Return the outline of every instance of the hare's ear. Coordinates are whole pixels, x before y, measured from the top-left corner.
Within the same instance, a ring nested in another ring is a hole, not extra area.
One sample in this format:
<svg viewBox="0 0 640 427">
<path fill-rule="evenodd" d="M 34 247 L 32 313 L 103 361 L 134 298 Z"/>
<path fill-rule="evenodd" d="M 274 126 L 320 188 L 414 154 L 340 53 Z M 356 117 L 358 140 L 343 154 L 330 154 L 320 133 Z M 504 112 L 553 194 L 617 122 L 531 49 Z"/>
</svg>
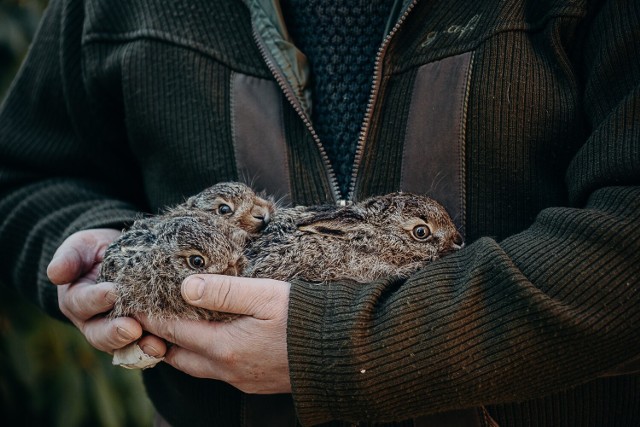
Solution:
<svg viewBox="0 0 640 427">
<path fill-rule="evenodd" d="M 351 210 L 337 210 L 332 212 L 324 212 L 317 214 L 301 223 L 297 223 L 298 230 L 309 233 L 335 237 L 347 237 L 348 233 L 356 229 L 359 223 L 363 221 L 362 217 Z"/>
</svg>

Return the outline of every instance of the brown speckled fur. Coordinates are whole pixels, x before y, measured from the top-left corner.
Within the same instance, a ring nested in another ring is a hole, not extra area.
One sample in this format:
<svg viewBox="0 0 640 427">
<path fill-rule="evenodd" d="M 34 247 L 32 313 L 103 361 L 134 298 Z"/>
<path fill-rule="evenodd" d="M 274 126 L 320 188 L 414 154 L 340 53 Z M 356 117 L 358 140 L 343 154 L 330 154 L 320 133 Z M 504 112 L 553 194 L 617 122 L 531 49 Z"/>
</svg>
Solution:
<svg viewBox="0 0 640 427">
<path fill-rule="evenodd" d="M 230 316 L 199 309 L 184 303 L 180 289 L 182 280 L 191 274 L 210 273 L 237 275 L 241 273 L 245 263 L 243 252 L 246 241 L 263 229 L 273 212 L 274 206 L 272 202 L 258 196 L 247 186 L 240 183 L 230 182 L 217 184 L 190 198 L 184 203 L 169 209 L 161 215 L 139 219 L 115 241 L 109 247 L 105 253 L 98 280 L 114 282 L 119 296 L 109 316 L 134 316 L 139 313 L 158 318 L 179 318 L 223 320 Z M 206 264 L 201 268 L 193 268 L 188 261 L 192 255 L 202 256 Z M 226 213 L 219 211 L 222 205 L 230 206 L 230 211 Z"/>
<path fill-rule="evenodd" d="M 430 262 L 462 246 L 462 239 L 444 208 L 432 199 L 414 194 L 396 193 L 374 197 L 346 207 L 324 206 L 285 208 L 274 209 L 272 202 L 259 197 L 243 184 L 223 183 L 208 189 L 160 215 L 138 220 L 111 245 L 105 254 L 99 280 L 116 282 L 119 297 L 110 316 L 134 316 L 139 312 L 151 317 L 226 320 L 236 316 L 212 312 L 190 306 L 183 301 L 180 289 L 181 282 L 190 274 L 209 273 L 265 277 L 283 280 L 298 278 L 311 281 L 352 280 L 358 282 L 367 282 L 387 276 L 405 277 Z M 195 254 L 206 262 L 201 268 L 193 268 L 188 259 Z M 233 207 L 233 214 L 221 215 L 218 208 L 223 203 Z M 419 227 L 426 234 L 421 240 L 414 235 Z"/>
<path fill-rule="evenodd" d="M 248 265 L 243 275 L 254 277 L 267 277 L 282 280 L 297 278 L 309 281 L 351 280 L 365 283 L 377 279 L 390 276 L 405 277 L 434 260 L 462 246 L 462 238 L 445 209 L 434 200 L 424 196 L 405 193 L 392 193 L 387 195 L 374 197 L 346 207 L 321 206 L 313 208 L 296 208 L 277 211 L 273 219 L 258 238 L 249 243 L 247 251 Z M 419 240 L 412 235 L 416 226 L 430 230 L 428 237 Z"/>
</svg>

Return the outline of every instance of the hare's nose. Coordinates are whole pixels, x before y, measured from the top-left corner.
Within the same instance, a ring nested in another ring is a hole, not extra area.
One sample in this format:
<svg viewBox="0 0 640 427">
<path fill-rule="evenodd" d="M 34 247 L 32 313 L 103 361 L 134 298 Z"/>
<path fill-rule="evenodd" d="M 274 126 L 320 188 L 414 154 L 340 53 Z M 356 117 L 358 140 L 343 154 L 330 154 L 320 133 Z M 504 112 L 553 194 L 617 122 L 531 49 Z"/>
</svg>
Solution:
<svg viewBox="0 0 640 427">
<path fill-rule="evenodd" d="M 255 210 L 251 213 L 254 218 L 262 223 L 262 226 L 266 226 L 268 224 L 270 220 L 270 216 L 268 210 L 264 209 L 265 210 Z"/>
<path fill-rule="evenodd" d="M 459 232 L 456 232 L 452 239 L 453 245 L 452 245 L 455 250 L 461 249 L 464 245 L 464 240 L 462 236 Z"/>
</svg>

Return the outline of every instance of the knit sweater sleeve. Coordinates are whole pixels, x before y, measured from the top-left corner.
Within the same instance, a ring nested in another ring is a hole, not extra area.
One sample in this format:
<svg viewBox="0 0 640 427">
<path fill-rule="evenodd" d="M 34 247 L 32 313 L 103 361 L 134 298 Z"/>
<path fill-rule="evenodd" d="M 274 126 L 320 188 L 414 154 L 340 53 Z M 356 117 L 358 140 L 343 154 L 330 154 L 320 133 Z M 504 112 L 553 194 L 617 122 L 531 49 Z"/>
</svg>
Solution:
<svg viewBox="0 0 640 427">
<path fill-rule="evenodd" d="M 46 11 L 30 51 L 0 110 L 0 242 L 2 254 L 0 258 L 0 282 L 19 287 L 22 293 L 54 315 L 60 316 L 55 287 L 47 279 L 46 268 L 54 252 L 64 238 L 78 230 L 101 227 L 120 227 L 135 216 L 136 208 L 124 199 L 131 199 L 132 191 L 123 185 L 126 162 L 116 162 L 115 158 L 92 142 L 109 138 L 108 126 L 83 113 L 91 110 L 82 83 L 80 44 L 83 15 L 80 3 L 53 0 Z"/>
<path fill-rule="evenodd" d="M 478 239 L 459 252 L 434 263 L 404 282 L 389 280 L 361 286 L 346 283 L 314 284 L 294 281 L 291 291 L 288 332 L 288 347 L 292 388 L 298 414 L 304 424 L 315 424 L 332 419 L 388 421 L 483 404 L 519 401 L 542 396 L 592 380 L 640 354 L 640 195 L 640 62 L 631 58 L 640 56 L 640 12 L 636 1 L 606 3 L 594 17 L 587 32 L 581 64 L 585 84 L 583 109 L 591 124 L 591 133 L 566 172 L 566 181 L 574 206 L 549 208 L 541 211 L 531 227 L 499 242 L 489 237 Z"/>
</svg>

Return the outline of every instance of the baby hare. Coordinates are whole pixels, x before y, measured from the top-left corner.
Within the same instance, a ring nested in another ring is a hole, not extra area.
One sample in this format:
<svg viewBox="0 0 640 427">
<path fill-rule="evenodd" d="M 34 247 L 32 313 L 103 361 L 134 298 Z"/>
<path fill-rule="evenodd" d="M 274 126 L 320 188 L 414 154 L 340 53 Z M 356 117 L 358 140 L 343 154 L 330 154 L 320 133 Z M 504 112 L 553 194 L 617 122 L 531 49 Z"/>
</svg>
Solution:
<svg viewBox="0 0 640 427">
<path fill-rule="evenodd" d="M 273 202 L 258 196 L 247 185 L 230 182 L 216 184 L 158 216 L 139 219 L 115 241 L 106 250 L 97 281 L 110 281 L 115 283 L 118 297 L 109 316 L 134 316 L 139 313 L 156 318 L 174 318 L 226 320 L 234 316 L 196 308 L 185 303 L 180 292 L 181 281 L 192 273 L 212 273 L 238 275 L 242 270 L 245 262 L 243 251 L 247 240 L 261 231 L 269 221 L 274 209 Z M 145 355 L 135 343 L 114 352 L 113 363 L 129 368 L 145 368 L 153 366 L 161 360 Z"/>
<path fill-rule="evenodd" d="M 257 235 L 268 223 L 275 209 L 273 201 L 258 196 L 251 188 L 244 184 L 236 182 L 222 182 L 214 185 L 189 198 L 183 203 L 166 211 L 163 216 L 180 216 L 186 214 L 190 215 L 194 212 L 200 212 L 223 217 L 230 223 L 246 231 L 251 235 Z"/>
<path fill-rule="evenodd" d="M 388 276 L 405 277 L 434 260 L 450 252 L 460 249 L 463 244 L 462 238 L 444 207 L 431 198 L 407 193 L 392 193 L 382 196 L 377 196 L 349 206 L 339 208 L 331 206 L 285 209 L 277 212 L 272 221 L 258 238 L 249 243 L 247 251 L 248 265 L 243 275 L 251 277 L 265 277 L 282 280 L 297 278 L 310 281 L 350 280 L 364 283 Z"/>
<path fill-rule="evenodd" d="M 110 317 L 134 316 L 140 313 L 157 318 L 175 318 L 221 320 L 230 316 L 194 307 L 186 303 L 181 295 L 180 284 L 190 274 L 203 273 L 237 275 L 243 270 L 245 263 L 243 252 L 248 236 L 247 232 L 216 216 L 195 213 L 189 216 L 170 216 L 159 220 L 155 217 L 138 220 L 113 243 L 106 250 L 97 281 L 107 281 L 115 283 L 118 296 L 113 309 L 110 313 Z"/>
<path fill-rule="evenodd" d="M 160 215 L 137 220 L 106 251 L 98 280 L 116 282 L 119 295 L 112 316 L 128 316 L 139 312 L 154 317 L 211 318 L 212 314 L 189 306 L 184 303 L 180 293 L 180 283 L 187 275 L 197 273 L 240 274 L 244 265 L 243 249 L 247 240 L 258 233 L 267 225 L 274 210 L 273 202 L 260 197 L 248 186 L 234 182 L 226 182 L 213 185 Z"/>
</svg>

